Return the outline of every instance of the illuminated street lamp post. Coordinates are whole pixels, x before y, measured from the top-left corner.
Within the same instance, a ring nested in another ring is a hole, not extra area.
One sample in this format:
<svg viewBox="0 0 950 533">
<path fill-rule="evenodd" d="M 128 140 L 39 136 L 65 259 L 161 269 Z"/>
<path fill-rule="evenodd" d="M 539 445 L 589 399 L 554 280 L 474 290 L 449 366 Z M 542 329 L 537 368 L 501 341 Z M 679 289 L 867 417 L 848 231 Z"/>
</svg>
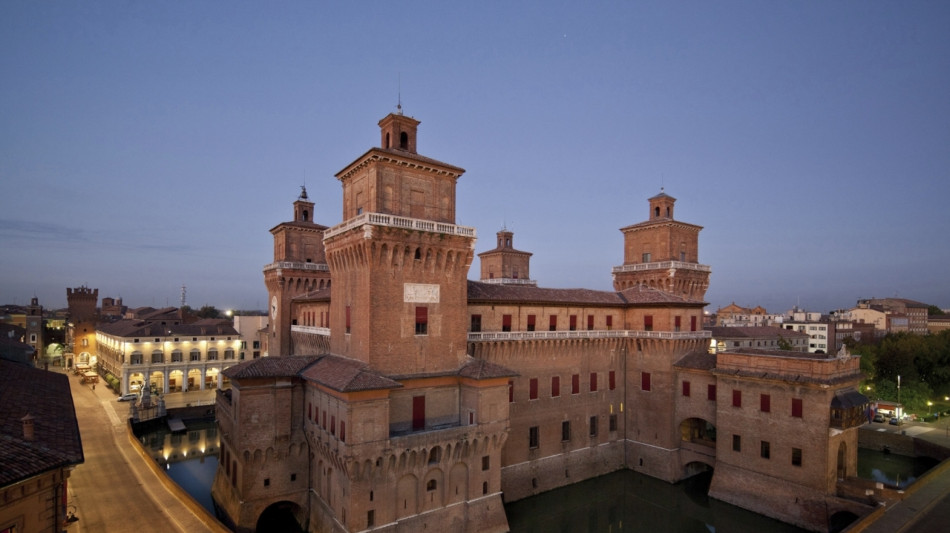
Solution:
<svg viewBox="0 0 950 533">
<path fill-rule="evenodd" d="M 900 375 L 898 375 L 897 378 L 898 406 L 897 404 L 898 424 L 899 426 L 902 422 L 902 418 L 900 398 Z"/>
</svg>

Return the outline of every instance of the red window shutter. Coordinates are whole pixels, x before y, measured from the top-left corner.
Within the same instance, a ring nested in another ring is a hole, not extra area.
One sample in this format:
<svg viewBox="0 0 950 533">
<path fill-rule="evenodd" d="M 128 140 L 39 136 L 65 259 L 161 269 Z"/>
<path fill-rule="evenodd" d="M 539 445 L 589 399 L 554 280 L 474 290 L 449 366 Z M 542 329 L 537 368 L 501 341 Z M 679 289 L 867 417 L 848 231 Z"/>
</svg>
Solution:
<svg viewBox="0 0 950 533">
<path fill-rule="evenodd" d="M 682 384 L 682 395 L 687 397 L 690 396 L 690 382 L 688 381 L 683 381 Z"/>
<path fill-rule="evenodd" d="M 428 308 L 424 306 L 417 306 L 416 309 L 416 324 L 427 324 L 427 314 Z"/>
<path fill-rule="evenodd" d="M 733 390 L 732 401 L 732 405 L 735 407 L 741 407 L 741 391 L 739 390 Z"/>
<path fill-rule="evenodd" d="M 529 400 L 536 400 L 538 397 L 538 378 L 531 378 L 529 382 Z"/>
<path fill-rule="evenodd" d="M 645 315 L 644 318 L 644 329 L 650 332 L 653 328 L 653 319 L 652 315 Z"/>
<path fill-rule="evenodd" d="M 594 328 L 594 316 L 592 315 L 588 315 L 587 318 L 587 329 L 589 330 L 593 330 Z"/>
<path fill-rule="evenodd" d="M 647 372 L 641 372 L 641 387 L 643 391 L 651 391 L 651 374 Z"/>
<path fill-rule="evenodd" d="M 556 331 L 557 327 L 557 316 L 555 315 L 550 315 L 549 320 L 549 327 L 550 331 Z"/>
<path fill-rule="evenodd" d="M 421 430 L 425 428 L 425 396 L 413 396 L 413 415 L 412 430 Z"/>
<path fill-rule="evenodd" d="M 677 329 L 681 327 L 681 318 L 680 316 L 676 316 L 674 319 L 674 324 Z"/>
<path fill-rule="evenodd" d="M 612 327 L 613 325 L 612 315 L 608 315 L 606 318 L 606 325 L 608 329 Z"/>
<path fill-rule="evenodd" d="M 709 384 L 707 387 L 707 400 L 714 401 L 716 401 L 717 392 L 715 384 Z"/>
<path fill-rule="evenodd" d="M 572 374 L 572 394 L 578 394 L 579 392 L 579 376 L 578 374 L 574 374 L 573 376 Z"/>
<path fill-rule="evenodd" d="M 766 394 L 761 394 L 760 399 L 760 410 L 763 412 L 770 412 L 770 395 Z"/>
<path fill-rule="evenodd" d="M 597 379 L 598 376 L 596 372 L 590 374 L 590 390 L 591 392 L 595 392 L 598 390 L 598 386 Z"/>
<path fill-rule="evenodd" d="M 689 318 L 691 318 L 691 331 L 696 331 L 697 329 L 697 317 L 693 316 Z"/>
<path fill-rule="evenodd" d="M 527 324 L 529 328 L 529 330 L 533 331 L 535 327 L 535 315 L 532 314 L 527 316 Z"/>
<path fill-rule="evenodd" d="M 616 386 L 615 373 L 616 372 L 612 370 L 610 371 L 609 372 L 609 388 L 610 390 L 614 390 Z"/>
<path fill-rule="evenodd" d="M 571 331 L 572 331 L 576 330 L 577 324 L 577 316 L 575 315 L 570 315 L 569 320 L 569 326 Z"/>
<path fill-rule="evenodd" d="M 553 376 L 551 383 L 551 391 L 552 389 L 551 396 L 554 397 L 558 397 L 560 393 L 559 390 L 559 376 Z"/>
<path fill-rule="evenodd" d="M 347 332 L 349 332 L 351 327 L 351 308 L 350 306 L 346 306 L 345 313 L 345 327 Z"/>
<path fill-rule="evenodd" d="M 792 416 L 800 418 L 803 416 L 803 408 L 802 399 L 794 398 L 792 401 Z"/>
<path fill-rule="evenodd" d="M 336 426 L 335 421 L 335 415 L 331 415 L 331 420 L 330 431 L 331 435 L 335 435 L 336 434 L 335 430 Z"/>
<path fill-rule="evenodd" d="M 341 420 L 340 427 L 340 440 L 344 442 L 345 442 L 345 421 Z"/>
<path fill-rule="evenodd" d="M 510 330 L 512 323 L 512 315 L 508 314 L 504 314 L 506 315 L 503 315 L 503 327 L 510 331 Z"/>
<path fill-rule="evenodd" d="M 512 403 L 513 401 L 513 394 L 514 382 L 510 380 L 509 380 L 508 384 L 508 388 L 509 402 Z"/>
</svg>

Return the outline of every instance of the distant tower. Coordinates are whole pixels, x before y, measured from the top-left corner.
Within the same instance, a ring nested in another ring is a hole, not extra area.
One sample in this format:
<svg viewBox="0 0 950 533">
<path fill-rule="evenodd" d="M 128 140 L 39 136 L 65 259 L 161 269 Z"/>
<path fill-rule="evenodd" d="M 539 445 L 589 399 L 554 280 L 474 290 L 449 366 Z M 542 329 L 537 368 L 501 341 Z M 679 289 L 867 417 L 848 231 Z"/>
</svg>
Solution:
<svg viewBox="0 0 950 533">
<path fill-rule="evenodd" d="M 35 358 L 39 359 L 44 356 L 45 345 L 43 335 L 44 331 L 43 320 L 43 308 L 38 303 L 38 298 L 34 296 L 31 300 L 31 303 L 26 312 L 26 336 L 27 344 L 30 344 L 35 350 Z"/>
<path fill-rule="evenodd" d="M 709 266 L 698 263 L 698 236 L 702 226 L 680 222 L 674 219 L 674 205 L 676 200 L 661 190 L 659 194 L 649 199 L 649 217 L 647 221 L 622 228 L 624 236 L 624 264 L 613 269 L 614 288 L 619 291 L 640 285 L 658 289 L 691 299 L 702 300 L 708 287 L 711 270 Z"/>
<path fill-rule="evenodd" d="M 488 283 L 532 285 L 536 285 L 536 282 L 530 279 L 529 266 L 532 253 L 517 250 L 513 248 L 513 232 L 503 229 L 497 233 L 497 244 L 496 248 L 479 254 L 481 275 L 480 281 Z"/>
<path fill-rule="evenodd" d="M 98 289 L 91 289 L 84 286 L 74 288 L 67 288 L 68 319 L 67 334 L 67 352 L 65 356 L 69 367 L 71 357 L 75 363 L 91 364 L 92 359 L 97 352 L 95 344 L 96 340 L 96 326 L 99 320 L 99 315 L 97 311 Z"/>
<path fill-rule="evenodd" d="M 274 262 L 264 267 L 265 284 L 268 291 L 268 304 L 269 319 L 267 345 L 268 355 L 292 355 L 291 328 L 294 324 L 291 315 L 291 302 L 294 297 L 330 286 L 330 275 L 323 243 L 324 231 L 328 228 L 313 222 L 315 204 L 309 200 L 305 186 L 301 188 L 301 193 L 293 205 L 293 221 L 279 224 L 270 230 L 274 239 Z"/>
</svg>

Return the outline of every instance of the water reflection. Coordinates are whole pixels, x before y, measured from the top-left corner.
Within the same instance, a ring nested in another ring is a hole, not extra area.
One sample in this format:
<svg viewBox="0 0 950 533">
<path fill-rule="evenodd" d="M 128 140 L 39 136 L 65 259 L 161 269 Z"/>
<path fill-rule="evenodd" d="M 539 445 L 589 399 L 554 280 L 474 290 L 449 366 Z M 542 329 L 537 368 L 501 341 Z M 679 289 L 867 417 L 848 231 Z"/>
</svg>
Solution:
<svg viewBox="0 0 950 533">
<path fill-rule="evenodd" d="M 890 488 L 904 489 L 914 482 L 918 477 L 938 463 L 935 459 L 924 457 L 914 458 L 891 453 L 887 454 L 877 451 L 859 448 L 858 453 L 858 477 L 883 483 Z"/>
<path fill-rule="evenodd" d="M 717 531 L 767 531 L 781 533 L 799 533 L 803 530 L 707 497 L 711 473 L 702 474 L 674 485 L 631 471 L 620 471 L 505 505 L 512 533 L 547 533 L 551 532 L 592 533 L 596 532 L 705 533 Z"/>
<path fill-rule="evenodd" d="M 168 476 L 213 514 L 214 507 L 210 492 L 218 462 L 217 458 L 220 447 L 220 442 L 214 421 L 195 420 L 186 422 L 186 431 L 172 433 L 162 421 L 150 422 L 135 426 L 134 432 L 145 449 L 158 464 L 164 467 Z"/>
</svg>

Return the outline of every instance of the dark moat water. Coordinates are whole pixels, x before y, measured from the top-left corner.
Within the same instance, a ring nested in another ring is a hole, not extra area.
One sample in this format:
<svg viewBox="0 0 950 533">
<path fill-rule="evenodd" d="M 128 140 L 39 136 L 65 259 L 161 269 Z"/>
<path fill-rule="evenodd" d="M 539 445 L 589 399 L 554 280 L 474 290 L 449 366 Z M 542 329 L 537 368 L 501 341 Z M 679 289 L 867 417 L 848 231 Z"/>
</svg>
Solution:
<svg viewBox="0 0 950 533">
<path fill-rule="evenodd" d="M 711 473 L 702 474 L 676 484 L 671 484 L 630 471 L 620 471 L 505 505 L 512 533 L 599 533 L 603 532 L 696 533 L 765 531 L 777 533 L 799 533 L 803 530 L 707 497 Z M 219 442 L 214 422 L 188 422 L 186 432 L 172 434 L 165 425 L 157 424 L 137 436 L 154 459 L 163 466 L 170 477 L 214 515 L 210 491 L 216 470 Z M 912 458 L 870 450 L 859 449 L 858 476 L 896 487 L 906 487 L 937 462 L 924 458 Z"/>
</svg>

